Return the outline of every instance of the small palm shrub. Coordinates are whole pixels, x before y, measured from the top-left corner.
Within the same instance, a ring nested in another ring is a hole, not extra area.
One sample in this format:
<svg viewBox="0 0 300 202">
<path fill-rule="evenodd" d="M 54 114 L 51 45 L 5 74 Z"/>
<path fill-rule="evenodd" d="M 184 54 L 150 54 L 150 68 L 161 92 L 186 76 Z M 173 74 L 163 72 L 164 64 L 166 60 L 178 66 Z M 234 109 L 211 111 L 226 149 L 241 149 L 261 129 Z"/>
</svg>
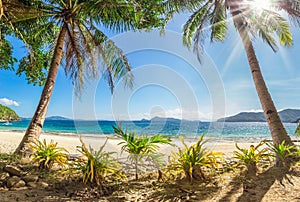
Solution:
<svg viewBox="0 0 300 202">
<path fill-rule="evenodd" d="M 297 144 L 293 150 L 293 153 L 294 163 L 295 161 L 298 166 L 300 163 L 300 146 L 298 145 Z"/>
<path fill-rule="evenodd" d="M 296 150 L 295 146 L 291 145 L 286 145 L 284 139 L 280 144 L 276 145 L 275 145 L 271 143 L 267 144 L 272 152 L 274 153 L 274 157 L 278 158 L 276 162 L 277 166 L 282 166 L 287 164 L 288 162 L 289 157 L 295 156 L 294 155 Z"/>
<path fill-rule="evenodd" d="M 137 136 L 135 133 L 131 132 L 127 133 L 122 130 L 121 126 L 115 127 L 113 126 L 114 131 L 123 141 L 118 144 L 123 146 L 121 147 L 122 151 L 124 151 L 129 153 L 129 159 L 134 163 L 135 167 L 135 177 L 137 181 L 138 179 L 138 170 L 139 162 L 143 160 L 141 159 L 149 158 L 153 161 L 155 162 L 159 162 L 160 160 L 161 155 L 157 155 L 157 151 L 159 148 L 159 144 L 170 144 L 171 140 L 168 138 L 161 135 L 155 135 L 150 137 L 146 136 Z"/>
<path fill-rule="evenodd" d="M 80 137 L 80 140 L 82 145 L 78 147 L 78 151 L 82 154 L 84 155 L 84 159 L 76 163 L 75 164 L 75 170 L 79 170 L 82 172 L 83 176 L 83 181 L 85 184 L 88 183 L 95 183 L 96 185 L 103 186 L 103 183 L 107 181 L 107 180 L 111 178 L 116 179 L 120 179 L 124 178 L 124 176 L 121 172 L 121 167 L 119 163 L 112 157 L 113 152 L 106 152 L 105 153 L 104 148 L 107 142 L 107 138 L 105 142 L 101 147 L 100 145 L 100 147 L 98 151 L 97 151 L 90 147 L 89 146 L 89 150 L 84 143 Z"/>
<path fill-rule="evenodd" d="M 182 149 L 178 147 L 178 152 L 172 152 L 169 159 L 168 172 L 171 176 L 180 177 L 184 176 L 188 180 L 191 182 L 195 179 L 197 180 L 206 179 L 205 174 L 204 176 L 204 171 L 217 171 L 221 165 L 223 160 L 223 153 L 214 152 L 210 151 L 202 146 L 208 141 L 203 140 L 204 135 L 202 135 L 198 141 L 194 145 L 188 146 L 184 141 L 184 137 L 179 137 L 184 147 Z"/>
<path fill-rule="evenodd" d="M 33 152 L 32 158 L 33 162 L 37 162 L 39 164 L 39 168 L 42 169 L 51 169 L 54 163 L 56 163 L 61 166 L 65 167 L 67 160 L 67 151 L 65 148 L 57 147 L 57 143 L 56 143 L 52 140 L 48 145 L 45 139 L 42 141 L 38 140 L 31 145 L 31 150 L 32 148 Z"/>
<path fill-rule="evenodd" d="M 262 141 L 257 146 L 251 145 L 249 149 L 240 148 L 237 143 L 235 144 L 236 148 L 240 151 L 234 151 L 234 158 L 239 160 L 238 161 L 236 165 L 242 165 L 246 167 L 247 169 L 247 174 L 254 175 L 256 174 L 257 170 L 257 163 L 258 163 L 264 160 L 269 159 L 270 155 L 267 148 L 264 148 L 260 150 L 258 149 L 261 147 L 266 143 Z"/>
</svg>

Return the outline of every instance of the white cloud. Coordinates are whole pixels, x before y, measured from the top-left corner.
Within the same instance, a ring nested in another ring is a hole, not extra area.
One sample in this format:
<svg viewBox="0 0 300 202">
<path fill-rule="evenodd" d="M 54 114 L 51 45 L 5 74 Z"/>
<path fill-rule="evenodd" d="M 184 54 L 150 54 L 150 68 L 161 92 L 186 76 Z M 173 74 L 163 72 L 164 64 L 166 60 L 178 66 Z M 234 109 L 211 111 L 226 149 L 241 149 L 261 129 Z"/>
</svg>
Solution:
<svg viewBox="0 0 300 202">
<path fill-rule="evenodd" d="M 243 111 L 243 112 L 254 112 L 254 113 L 263 112 L 263 110 L 262 109 L 251 109 L 251 110 L 245 110 L 245 111 Z M 242 112 L 242 111 L 241 112 Z"/>
<path fill-rule="evenodd" d="M 276 88 L 293 89 L 295 90 L 299 89 L 299 87 L 300 77 L 296 78 L 282 80 L 278 80 L 268 81 L 268 85 L 271 87 Z"/>
<path fill-rule="evenodd" d="M 201 112 L 198 110 L 192 110 L 177 108 L 172 109 L 164 110 L 152 112 L 151 114 L 143 114 L 144 117 L 151 118 L 156 117 L 173 118 L 189 120 L 212 120 L 213 118 L 213 114 L 211 113 L 207 113 Z"/>
<path fill-rule="evenodd" d="M 7 98 L 0 98 L 0 104 L 2 104 L 8 106 L 19 106 L 21 105 L 17 102 L 13 100 L 11 100 Z"/>
</svg>

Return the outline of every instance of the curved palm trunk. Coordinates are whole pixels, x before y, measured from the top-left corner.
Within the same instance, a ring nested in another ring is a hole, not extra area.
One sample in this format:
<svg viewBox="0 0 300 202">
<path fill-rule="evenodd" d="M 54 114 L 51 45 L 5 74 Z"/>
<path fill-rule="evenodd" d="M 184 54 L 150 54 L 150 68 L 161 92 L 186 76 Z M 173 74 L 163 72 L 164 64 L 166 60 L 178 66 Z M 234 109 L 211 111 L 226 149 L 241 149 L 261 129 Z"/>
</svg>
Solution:
<svg viewBox="0 0 300 202">
<path fill-rule="evenodd" d="M 240 12 L 238 8 L 233 3 L 230 8 L 234 23 L 239 33 L 243 43 L 247 56 L 253 79 L 260 102 L 270 130 L 272 137 L 273 143 L 276 145 L 280 144 L 284 140 L 286 144 L 291 145 L 293 144 L 284 127 L 279 116 L 267 87 L 263 78 L 259 64 L 254 50 L 253 45 L 244 22 L 243 22 L 239 16 Z M 237 0 L 231 1 L 233 2 Z"/>
<path fill-rule="evenodd" d="M 42 129 L 46 115 L 48 107 L 53 90 L 61 60 L 62 58 L 64 42 L 65 32 L 66 34 L 67 28 L 65 24 L 61 29 L 57 40 L 50 66 L 46 82 L 42 92 L 40 100 L 34 115 L 26 132 L 21 142 L 17 148 L 15 152 L 16 154 L 20 154 L 24 155 L 30 151 L 30 145 L 34 140 L 39 139 Z"/>
</svg>

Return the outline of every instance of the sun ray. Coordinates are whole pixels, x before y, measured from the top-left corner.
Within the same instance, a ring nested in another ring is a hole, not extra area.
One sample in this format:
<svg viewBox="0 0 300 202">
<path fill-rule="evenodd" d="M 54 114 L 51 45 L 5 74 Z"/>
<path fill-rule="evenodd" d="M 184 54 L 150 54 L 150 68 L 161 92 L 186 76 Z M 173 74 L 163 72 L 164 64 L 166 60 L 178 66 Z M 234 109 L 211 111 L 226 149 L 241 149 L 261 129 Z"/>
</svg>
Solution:
<svg viewBox="0 0 300 202">
<path fill-rule="evenodd" d="M 260 11 L 265 10 L 270 10 L 272 8 L 272 4 L 271 0 L 249 0 L 249 3 L 253 9 Z"/>
<path fill-rule="evenodd" d="M 226 61 L 226 62 L 223 67 L 221 74 L 223 76 L 229 72 L 230 72 L 230 68 L 232 67 L 232 62 L 236 60 L 238 56 L 239 58 L 240 56 L 240 55 L 243 50 L 243 45 L 241 40 L 237 37 L 236 37 L 231 40 L 233 40 L 232 44 L 235 44 L 233 48 L 232 50 L 231 48 L 231 52 L 229 56 Z"/>
</svg>

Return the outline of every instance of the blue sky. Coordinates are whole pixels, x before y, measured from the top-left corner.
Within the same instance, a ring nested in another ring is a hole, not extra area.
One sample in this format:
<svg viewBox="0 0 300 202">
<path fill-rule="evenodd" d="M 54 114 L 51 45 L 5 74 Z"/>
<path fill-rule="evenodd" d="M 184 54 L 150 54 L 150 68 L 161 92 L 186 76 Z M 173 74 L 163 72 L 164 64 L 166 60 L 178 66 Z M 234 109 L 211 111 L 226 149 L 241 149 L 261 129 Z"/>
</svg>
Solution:
<svg viewBox="0 0 300 202">
<path fill-rule="evenodd" d="M 180 33 L 182 25 L 186 20 L 187 15 L 180 15 L 175 18 L 168 27 L 166 35 L 161 37 L 158 32 L 146 33 L 140 33 L 110 34 L 112 38 L 126 53 L 133 68 L 133 72 L 135 77 L 133 89 L 125 89 L 121 83 L 116 86 L 115 92 L 112 96 L 102 77 L 97 80 L 87 81 L 81 98 L 75 97 L 71 81 L 67 79 L 62 68 L 60 68 L 47 116 L 59 115 L 71 118 L 86 119 L 114 119 L 118 120 L 150 118 L 156 116 L 162 116 L 196 120 L 210 120 L 244 111 L 260 111 L 261 107 L 255 90 L 248 64 L 240 39 L 235 29 L 231 27 L 225 43 L 216 42 L 211 44 L 208 40 L 205 44 L 205 52 L 202 64 L 197 63 L 196 56 L 181 45 Z M 266 82 L 276 105 L 277 109 L 294 108 L 300 108 L 299 96 L 300 84 L 299 58 L 300 48 L 300 31 L 293 28 L 294 38 L 294 46 L 290 48 L 281 48 L 276 54 L 268 46 L 257 38 L 254 43 L 257 56 Z M 40 97 L 42 87 L 29 85 L 23 76 L 17 77 L 14 72 L 0 70 L 0 103 L 4 103 L 10 106 L 22 117 L 32 117 Z M 20 57 L 25 51 L 23 44 L 14 41 L 15 48 L 14 53 L 15 57 Z"/>
</svg>

